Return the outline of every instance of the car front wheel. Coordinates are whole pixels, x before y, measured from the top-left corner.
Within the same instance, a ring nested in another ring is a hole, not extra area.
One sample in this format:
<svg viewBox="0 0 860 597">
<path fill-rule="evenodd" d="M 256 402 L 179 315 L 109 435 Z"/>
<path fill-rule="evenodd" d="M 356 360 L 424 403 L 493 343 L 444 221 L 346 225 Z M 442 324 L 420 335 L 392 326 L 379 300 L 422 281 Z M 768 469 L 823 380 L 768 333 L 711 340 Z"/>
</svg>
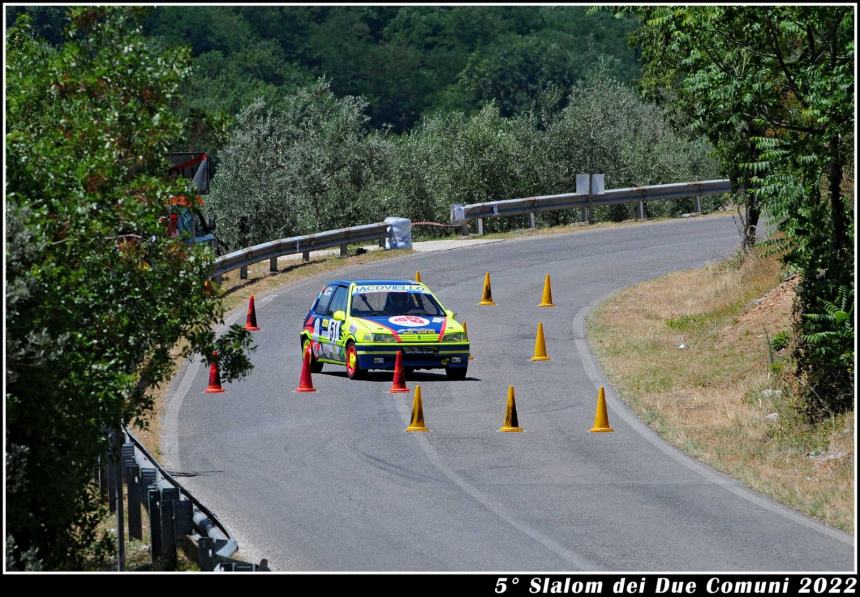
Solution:
<svg viewBox="0 0 860 597">
<path fill-rule="evenodd" d="M 352 342 L 348 342 L 346 349 L 346 367 L 348 378 L 352 380 L 361 379 L 364 375 L 365 371 L 360 368 L 356 347 Z"/>
</svg>

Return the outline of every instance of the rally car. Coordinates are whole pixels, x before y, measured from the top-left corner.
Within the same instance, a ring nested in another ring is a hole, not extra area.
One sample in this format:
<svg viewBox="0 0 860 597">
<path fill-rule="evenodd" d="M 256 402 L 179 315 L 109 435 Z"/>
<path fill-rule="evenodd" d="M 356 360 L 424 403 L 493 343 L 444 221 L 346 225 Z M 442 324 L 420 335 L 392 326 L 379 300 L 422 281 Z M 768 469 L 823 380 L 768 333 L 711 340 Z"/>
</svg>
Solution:
<svg viewBox="0 0 860 597">
<path fill-rule="evenodd" d="M 311 371 L 320 372 L 325 363 L 345 366 L 349 379 L 359 379 L 368 370 L 394 370 L 396 353 L 402 350 L 405 370 L 444 368 L 449 379 L 465 379 L 469 358 L 469 342 L 462 325 L 455 320 L 455 313 L 445 309 L 425 284 L 410 280 L 356 280 L 351 281 L 333 281 L 325 285 L 305 316 L 301 336 L 302 354 L 311 347 Z"/>
</svg>

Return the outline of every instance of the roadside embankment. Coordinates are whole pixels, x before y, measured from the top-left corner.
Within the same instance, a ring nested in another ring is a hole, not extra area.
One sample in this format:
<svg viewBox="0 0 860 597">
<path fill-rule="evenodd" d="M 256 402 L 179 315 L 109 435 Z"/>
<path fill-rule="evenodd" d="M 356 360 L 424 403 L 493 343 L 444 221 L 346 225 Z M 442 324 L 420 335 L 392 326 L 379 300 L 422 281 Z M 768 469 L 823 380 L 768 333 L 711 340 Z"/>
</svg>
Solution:
<svg viewBox="0 0 860 597">
<path fill-rule="evenodd" d="M 701 269 L 678 272 L 632 286 L 608 298 L 588 319 L 589 339 L 613 386 L 638 416 L 674 446 L 777 501 L 844 531 L 854 530 L 854 413 L 834 416 L 813 425 L 797 409 L 798 398 L 793 386 L 790 338 L 793 299 L 797 279 L 784 276 L 777 256 L 757 254 L 742 261 L 734 258 Z"/>
</svg>

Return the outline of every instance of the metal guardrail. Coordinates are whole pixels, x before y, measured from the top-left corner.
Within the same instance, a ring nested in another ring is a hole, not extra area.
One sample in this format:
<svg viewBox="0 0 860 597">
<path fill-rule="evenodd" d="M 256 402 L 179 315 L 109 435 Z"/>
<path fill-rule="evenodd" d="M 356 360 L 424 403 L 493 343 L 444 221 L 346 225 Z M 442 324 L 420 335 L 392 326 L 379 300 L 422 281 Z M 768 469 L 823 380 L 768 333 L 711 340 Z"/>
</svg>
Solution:
<svg viewBox="0 0 860 597">
<path fill-rule="evenodd" d="M 202 504 L 156 461 L 126 428 L 114 433 L 112 445 L 120 449 L 119 460 L 109 458 L 101 466 L 99 483 L 109 496 L 110 509 L 117 514 L 118 568 L 124 570 L 124 514 L 127 514 L 129 539 L 142 540 L 141 508 L 147 513 L 149 520 L 151 561 L 160 565 L 166 570 L 175 570 L 177 565 L 177 545 L 183 540 L 196 551 L 197 562 L 201 570 L 216 571 L 247 571 L 268 570 L 267 561 L 263 559 L 259 565 L 229 558 L 238 551 L 238 543 L 210 510 Z M 123 480 L 126 487 L 127 505 L 123 497 Z"/>
<path fill-rule="evenodd" d="M 589 192 L 588 188 L 580 189 L 581 176 L 577 178 L 577 192 L 479 203 L 466 205 L 455 204 L 450 207 L 450 220 L 453 225 L 467 226 L 471 221 L 479 220 L 479 234 L 483 233 L 481 223 L 482 218 L 528 214 L 543 211 L 550 211 L 574 208 L 588 208 L 604 205 L 619 204 L 637 201 L 640 203 L 640 217 L 644 219 L 644 202 L 648 201 L 697 197 L 697 210 L 701 211 L 700 197 L 706 195 L 729 193 L 731 189 L 731 180 L 712 180 L 695 182 L 677 183 L 615 189 L 599 192 Z M 584 187 L 589 187 L 587 176 Z M 599 175 L 591 175 L 593 181 Z M 602 177 L 598 186 L 602 187 Z"/>
<path fill-rule="evenodd" d="M 340 247 L 340 255 L 345 257 L 348 244 L 377 240 L 381 242 L 390 237 L 390 225 L 383 223 L 376 223 L 275 240 L 239 250 L 220 257 L 215 260 L 212 277 L 218 277 L 232 270 L 241 269 L 241 278 L 247 277 L 247 266 L 267 259 L 270 260 L 270 271 L 277 271 L 277 258 L 281 256 L 302 253 L 305 260 L 308 261 L 310 251 L 336 247 Z"/>
</svg>

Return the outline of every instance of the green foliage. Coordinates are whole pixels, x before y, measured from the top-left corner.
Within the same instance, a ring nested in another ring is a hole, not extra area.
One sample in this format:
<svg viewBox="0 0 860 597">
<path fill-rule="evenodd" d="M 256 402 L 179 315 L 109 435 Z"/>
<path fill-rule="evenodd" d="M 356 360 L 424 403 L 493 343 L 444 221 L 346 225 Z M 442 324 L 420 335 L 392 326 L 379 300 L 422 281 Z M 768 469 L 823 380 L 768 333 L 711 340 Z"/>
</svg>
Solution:
<svg viewBox="0 0 860 597">
<path fill-rule="evenodd" d="M 451 203 L 469 203 L 572 191 L 578 172 L 605 172 L 608 186 L 640 185 L 714 177 L 715 169 L 705 142 L 691 141 L 671 128 L 659 108 L 643 103 L 630 88 L 599 69 L 573 87 L 566 101 L 558 88 L 543 90 L 525 113 L 505 118 L 493 101 L 470 117 L 460 112 L 435 114 L 400 136 L 368 131 L 367 103 L 358 98 L 338 99 L 324 80 L 286 96 L 275 107 L 260 99 L 243 111 L 230 134 L 206 205 L 218 219 L 219 239 L 232 250 L 280 238 L 371 222 L 395 215 L 418 221 L 447 222 Z M 692 200 L 648 206 L 651 217 L 693 210 Z M 485 222 L 488 232 L 523 226 L 516 218 L 500 218 Z M 631 217 L 625 205 L 621 209 L 597 208 L 595 219 Z M 556 224 L 571 220 L 575 214 L 553 213 L 539 216 L 541 221 Z"/>
<path fill-rule="evenodd" d="M 688 331 L 698 326 L 703 321 L 703 317 L 699 315 L 684 314 L 676 318 L 670 319 L 666 321 L 667 327 L 674 330 L 681 331 Z"/>
<path fill-rule="evenodd" d="M 613 19 L 607 13 L 589 14 L 584 7 L 300 7 L 160 7 L 152 11 L 145 31 L 168 45 L 190 44 L 198 74 L 186 92 L 190 104 L 205 107 L 215 113 L 233 116 L 254 97 L 262 97 L 274 108 L 277 100 L 316 78 L 325 77 L 337 97 L 358 96 L 366 98 L 370 126 L 379 130 L 388 124 L 395 133 L 410 130 L 423 116 L 442 111 L 476 112 L 493 100 L 504 116 L 513 115 L 527 109 L 537 93 L 551 84 L 567 88 L 602 59 L 619 79 L 629 81 L 639 75 L 635 52 L 623 42 L 633 26 L 633 19 Z"/>
<path fill-rule="evenodd" d="M 322 80 L 283 99 L 278 109 L 269 108 L 260 98 L 240 113 L 221 158 L 221 165 L 212 182 L 207 208 L 217 217 L 219 238 L 231 251 L 269 240 L 374 221 L 384 217 L 379 209 L 367 201 L 363 191 L 381 169 L 388 149 L 384 133 L 369 134 L 366 129 L 367 118 L 363 113 L 366 103 L 356 98 L 339 99 L 332 93 L 328 82 Z"/>
<path fill-rule="evenodd" d="M 168 238 L 160 220 L 170 195 L 191 190 L 166 180 L 165 152 L 183 128 L 172 108 L 188 70 L 188 52 L 156 49 L 143 37 L 137 24 L 142 11 L 136 8 L 78 7 L 68 10 L 71 23 L 65 43 L 53 46 L 35 37 L 26 13 L 8 33 L 6 41 L 7 123 L 7 208 L 6 365 L 7 534 L 16 542 L 11 558 L 21 567 L 34 567 L 36 557 L 46 569 L 81 568 L 87 547 L 94 543 L 99 511 L 91 480 L 97 456 L 106 452 L 105 431 L 143 415 L 152 408 L 152 388 L 168 379 L 172 368 L 170 350 L 182 336 L 190 341 L 184 356 L 210 353 L 216 346 L 224 352 L 225 377 L 241 376 L 250 370 L 248 334 L 237 327 L 223 340 L 216 342 L 210 328 L 224 316 L 220 301 L 203 290 L 213 257 L 210 250 Z"/>
<path fill-rule="evenodd" d="M 791 332 L 788 330 L 784 330 L 779 332 L 772 337 L 770 341 L 770 347 L 773 351 L 777 352 L 783 350 L 788 346 L 791 339 Z"/>
<path fill-rule="evenodd" d="M 825 396 L 821 403 L 813 403 L 813 409 L 842 410 L 849 408 L 853 400 L 853 386 L 845 387 L 839 378 L 833 379 L 842 371 L 846 371 L 849 379 L 853 379 L 854 369 L 854 291 L 844 286 L 839 289 L 836 301 L 821 300 L 823 312 L 815 313 L 804 313 L 805 324 L 802 328 L 807 332 L 803 335 L 799 352 L 806 362 L 829 364 L 829 367 L 813 368 L 808 372 L 812 388 L 845 388 L 844 392 L 834 396 Z"/>
<path fill-rule="evenodd" d="M 644 87 L 653 95 L 669 101 L 694 129 L 707 135 L 716 148 L 722 168 L 738 186 L 747 188 L 748 224 L 755 224 L 759 207 L 770 211 L 784 237 L 777 249 L 784 252 L 784 262 L 801 274 L 796 335 L 799 339 L 795 352 L 798 369 L 807 382 L 807 406 L 811 415 L 850 408 L 854 375 L 841 356 L 848 353 L 834 345 L 822 350 L 809 343 L 835 341 L 839 334 L 824 335 L 814 326 L 824 321 L 803 314 L 821 313 L 849 292 L 853 295 L 853 216 L 850 197 L 842 188 L 843 177 L 853 161 L 854 85 L 853 11 L 849 7 L 821 6 L 749 7 L 657 7 L 624 9 L 624 14 L 635 13 L 643 22 L 633 39 L 642 45 Z"/>
</svg>

